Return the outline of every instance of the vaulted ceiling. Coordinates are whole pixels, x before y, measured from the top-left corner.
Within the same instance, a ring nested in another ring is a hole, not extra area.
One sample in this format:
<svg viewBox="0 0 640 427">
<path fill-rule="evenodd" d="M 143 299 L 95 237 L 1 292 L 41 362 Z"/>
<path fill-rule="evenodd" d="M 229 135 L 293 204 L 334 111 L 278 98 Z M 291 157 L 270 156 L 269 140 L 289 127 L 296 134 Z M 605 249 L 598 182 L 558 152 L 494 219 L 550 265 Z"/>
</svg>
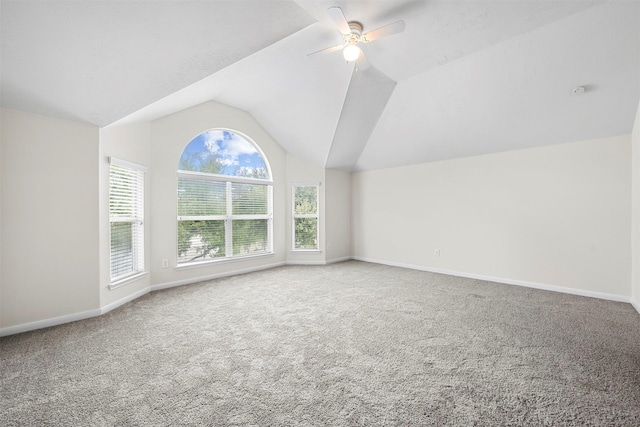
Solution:
<svg viewBox="0 0 640 427">
<path fill-rule="evenodd" d="M 1 101 L 3 107 L 108 126 L 147 121 L 211 100 L 249 111 L 285 150 L 317 165 L 346 170 L 368 170 L 631 133 L 640 94 L 640 1 L 632 1 L 384 1 L 228 0 L 206 1 L 1 1 Z M 401 19 L 406 23 L 406 31 L 363 46 L 371 68 L 356 71 L 353 63 L 346 63 L 339 51 L 307 57 L 309 53 L 340 43 L 342 38 L 326 11 L 331 5 L 341 7 L 347 19 L 362 22 L 365 32 Z M 571 94 L 576 85 L 586 88 L 582 95 Z"/>
</svg>

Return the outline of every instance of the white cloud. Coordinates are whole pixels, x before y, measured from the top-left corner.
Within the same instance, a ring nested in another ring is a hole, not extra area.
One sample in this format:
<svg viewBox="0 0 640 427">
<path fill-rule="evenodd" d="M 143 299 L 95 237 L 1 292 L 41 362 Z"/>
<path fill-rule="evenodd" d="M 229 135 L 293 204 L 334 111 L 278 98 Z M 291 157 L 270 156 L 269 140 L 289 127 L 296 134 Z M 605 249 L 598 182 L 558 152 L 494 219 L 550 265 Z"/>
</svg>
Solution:
<svg viewBox="0 0 640 427">
<path fill-rule="evenodd" d="M 217 163 L 225 167 L 228 166 L 234 165 L 238 165 L 238 163 L 237 159 L 230 158 L 228 157 L 223 157 L 225 158 L 216 159 Z"/>
<path fill-rule="evenodd" d="M 224 140 L 224 135 L 223 131 L 219 130 L 213 130 L 211 131 L 207 131 L 204 135 L 205 139 L 204 144 L 207 149 L 209 153 L 213 155 L 218 153 L 220 149 L 220 146 Z"/>
<path fill-rule="evenodd" d="M 256 148 L 249 142 L 237 134 L 227 132 L 220 130 L 212 130 L 205 133 L 205 145 L 210 154 L 217 154 L 226 159 L 233 159 L 234 163 L 228 163 L 231 164 L 237 164 L 238 157 L 243 154 L 252 154 L 257 153 Z"/>
</svg>

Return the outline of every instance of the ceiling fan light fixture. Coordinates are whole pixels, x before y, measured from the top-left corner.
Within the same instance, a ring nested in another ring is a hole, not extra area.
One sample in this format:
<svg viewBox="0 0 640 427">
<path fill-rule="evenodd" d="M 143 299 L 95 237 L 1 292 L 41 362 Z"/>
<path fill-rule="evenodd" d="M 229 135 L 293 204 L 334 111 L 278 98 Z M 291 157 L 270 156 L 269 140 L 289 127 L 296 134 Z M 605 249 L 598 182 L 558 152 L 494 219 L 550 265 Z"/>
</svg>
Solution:
<svg viewBox="0 0 640 427">
<path fill-rule="evenodd" d="M 348 44 L 343 50 L 343 55 L 346 61 L 349 62 L 357 60 L 360 55 L 361 51 L 359 47 L 357 45 L 353 44 Z"/>
</svg>

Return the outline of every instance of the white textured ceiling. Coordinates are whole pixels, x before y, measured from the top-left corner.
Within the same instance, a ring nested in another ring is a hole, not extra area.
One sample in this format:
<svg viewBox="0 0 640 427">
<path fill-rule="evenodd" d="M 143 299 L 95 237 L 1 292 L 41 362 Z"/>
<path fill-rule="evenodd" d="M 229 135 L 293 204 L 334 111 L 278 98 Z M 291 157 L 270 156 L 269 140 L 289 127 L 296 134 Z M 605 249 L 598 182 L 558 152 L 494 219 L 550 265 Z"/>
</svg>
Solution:
<svg viewBox="0 0 640 427">
<path fill-rule="evenodd" d="M 292 2 L 251 0 L 235 1 L 169 1 L 79 0 L 69 1 L 1 0 L 1 93 L 3 106 L 37 113 L 84 121 L 101 126 L 109 124 L 234 63 L 314 22 L 308 14 Z"/>
<path fill-rule="evenodd" d="M 640 1 L 619 1 L 275 1 L 17 2 L 2 0 L 2 106 L 80 120 L 100 125 L 115 125 L 154 119 L 212 99 L 250 112 L 286 151 L 316 164 L 348 170 L 375 169 L 630 133 L 640 97 Z M 341 58 L 340 52 L 307 58 L 305 54 L 340 43 L 340 35 L 326 15 L 327 7 L 339 5 L 348 19 L 360 21 L 367 31 L 403 18 L 407 31 L 363 46 L 372 68 L 357 72 Z M 580 84 L 588 89 L 582 96 L 570 96 L 571 89 Z"/>
</svg>

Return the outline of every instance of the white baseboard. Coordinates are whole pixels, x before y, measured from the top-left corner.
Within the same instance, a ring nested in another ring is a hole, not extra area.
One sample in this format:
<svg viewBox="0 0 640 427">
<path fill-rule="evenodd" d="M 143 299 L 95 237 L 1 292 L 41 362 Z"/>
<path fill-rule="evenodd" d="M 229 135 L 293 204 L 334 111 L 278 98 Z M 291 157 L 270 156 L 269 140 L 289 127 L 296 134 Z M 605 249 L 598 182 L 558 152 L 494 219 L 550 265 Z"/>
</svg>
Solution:
<svg viewBox="0 0 640 427">
<path fill-rule="evenodd" d="M 178 281 L 155 285 L 138 291 L 119 300 L 102 307 L 98 309 L 51 318 L 2 328 L 0 328 L 0 337 L 21 333 L 85 319 L 102 315 L 115 309 L 150 292 L 162 289 L 194 283 L 200 282 L 217 278 L 225 277 L 267 269 L 285 265 L 284 261 L 263 266 L 238 270 L 231 272 Z"/>
<path fill-rule="evenodd" d="M 609 300 L 630 303 L 640 315 L 640 303 L 631 298 L 617 295 L 555 286 L 537 283 L 461 272 L 387 261 L 360 257 L 342 257 L 326 261 L 296 262 L 281 262 L 229 272 L 159 284 L 143 289 L 98 309 L 81 312 L 8 327 L 0 328 L 0 337 L 26 332 L 99 316 L 115 309 L 150 292 L 219 278 L 226 277 L 278 267 L 285 265 L 323 265 L 346 261 L 352 259 L 360 261 L 392 266 L 468 278 L 558 292 Z"/>
<path fill-rule="evenodd" d="M 42 320 L 3 328 L 0 328 L 0 337 L 16 334 L 63 324 L 86 319 L 93 317 L 99 316 L 115 309 L 149 292 L 150 288 L 147 288 L 136 292 L 126 297 L 98 309 L 81 312 Z"/>
<path fill-rule="evenodd" d="M 443 269 L 386 261 L 361 257 L 353 257 L 354 260 L 399 267 L 448 275 L 468 278 L 513 285 L 544 290 L 589 297 L 628 303 L 632 303 L 631 298 L 618 295 L 564 287 L 499 277 L 495 277 L 475 274 Z"/>
<path fill-rule="evenodd" d="M 327 261 L 321 260 L 307 260 L 305 261 L 288 261 L 287 260 L 286 265 L 298 266 L 303 265 L 310 265 L 308 266 L 315 265 L 325 265 Z"/>
<path fill-rule="evenodd" d="M 100 310 L 100 315 L 105 314 L 121 306 L 142 296 L 150 292 L 151 291 L 150 287 L 143 289 L 136 292 L 107 305 L 103 306 Z"/>
<path fill-rule="evenodd" d="M 345 256 L 347 257 L 342 257 L 331 259 L 326 261 L 325 264 L 330 264 L 342 262 L 347 261 L 353 259 L 351 256 Z"/>
<path fill-rule="evenodd" d="M 63 324 L 98 316 L 102 314 L 100 309 L 95 309 L 82 312 L 46 319 L 22 324 L 1 328 L 0 329 L 0 337 L 16 334 Z"/>
<path fill-rule="evenodd" d="M 335 258 L 329 260 L 297 261 L 292 261 L 290 260 L 286 262 L 286 265 L 327 265 L 340 262 L 347 261 L 353 259 L 352 257 L 348 256 L 346 257 Z"/>
<path fill-rule="evenodd" d="M 282 266 L 287 264 L 284 262 L 279 262 L 266 265 L 238 270 L 195 278 L 163 283 L 154 285 L 151 286 L 150 290 L 153 291 L 191 284 L 215 279 L 253 272 Z"/>
</svg>

